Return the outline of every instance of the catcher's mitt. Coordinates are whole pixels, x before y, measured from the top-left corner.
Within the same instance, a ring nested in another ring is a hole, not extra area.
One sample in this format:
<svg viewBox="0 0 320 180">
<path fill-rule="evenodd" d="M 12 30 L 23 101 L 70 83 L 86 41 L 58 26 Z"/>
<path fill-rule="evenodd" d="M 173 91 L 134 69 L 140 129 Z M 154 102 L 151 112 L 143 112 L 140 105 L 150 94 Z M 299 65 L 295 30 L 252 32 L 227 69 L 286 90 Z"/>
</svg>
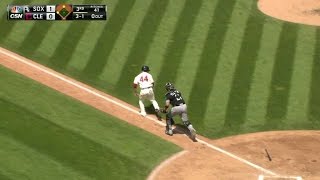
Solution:
<svg viewBox="0 0 320 180">
<path fill-rule="evenodd" d="M 167 110 L 163 108 L 161 108 L 160 111 L 162 113 L 167 113 Z"/>
</svg>

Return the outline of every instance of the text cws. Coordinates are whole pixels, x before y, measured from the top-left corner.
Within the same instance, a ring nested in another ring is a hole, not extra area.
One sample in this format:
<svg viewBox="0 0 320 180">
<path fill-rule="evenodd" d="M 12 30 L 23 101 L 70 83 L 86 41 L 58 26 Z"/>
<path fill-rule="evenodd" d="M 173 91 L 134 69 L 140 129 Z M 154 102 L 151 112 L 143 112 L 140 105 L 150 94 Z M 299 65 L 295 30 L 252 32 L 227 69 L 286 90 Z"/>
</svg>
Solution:
<svg viewBox="0 0 320 180">
<path fill-rule="evenodd" d="M 55 5 L 7 5 L 7 19 L 10 20 L 107 20 L 107 5 L 82 5 L 60 4 Z"/>
</svg>

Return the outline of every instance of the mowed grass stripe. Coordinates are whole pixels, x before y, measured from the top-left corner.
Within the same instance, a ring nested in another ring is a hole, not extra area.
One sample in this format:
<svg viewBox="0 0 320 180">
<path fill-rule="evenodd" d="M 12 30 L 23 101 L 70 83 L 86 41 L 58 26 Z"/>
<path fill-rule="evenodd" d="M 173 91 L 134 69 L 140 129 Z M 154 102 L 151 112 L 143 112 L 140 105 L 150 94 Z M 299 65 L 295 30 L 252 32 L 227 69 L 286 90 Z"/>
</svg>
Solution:
<svg viewBox="0 0 320 180">
<path fill-rule="evenodd" d="M 87 179 L 93 179 L 82 174 L 78 173 L 69 167 L 65 166 L 49 157 L 29 147 L 24 144 L 19 142 L 14 139 L 2 134 L 2 130 L 0 133 L 0 145 L 1 143 L 0 156 L 1 161 L 0 164 L 0 180 L 9 179 L 40 179 L 44 180 L 49 179 L 80 179 L 84 180 Z M 2 123 L 4 123 L 11 120 L 4 119 Z"/>
<path fill-rule="evenodd" d="M 221 52 L 219 57 L 219 61 L 216 74 L 212 80 L 212 88 L 209 94 L 204 118 L 205 119 L 203 127 L 205 128 L 205 131 L 212 135 L 212 136 L 218 132 L 224 127 L 224 123 L 230 89 L 231 89 L 232 80 L 232 76 L 234 73 L 236 64 L 236 60 L 240 52 L 241 44 L 244 35 L 245 27 L 249 17 L 251 4 L 257 2 L 251 1 L 245 1 L 245 3 L 241 1 L 236 1 L 233 10 L 231 17 L 222 47 Z"/>
<path fill-rule="evenodd" d="M 179 16 L 179 20 L 177 21 L 175 29 L 172 35 L 172 41 L 168 45 L 164 57 L 162 66 L 157 78 L 157 83 L 162 86 L 156 86 L 156 92 L 163 92 L 163 86 L 167 81 L 175 82 L 177 75 L 177 71 L 181 62 L 184 51 L 186 47 L 187 41 L 189 37 L 197 16 L 200 10 L 201 4 L 202 4 L 202 0 L 195 1 L 191 0 L 186 0 L 182 11 Z"/>
<path fill-rule="evenodd" d="M 70 60 L 67 65 L 67 69 L 68 73 L 73 70 L 68 71 L 70 70 L 68 69 L 74 69 L 78 71 L 79 74 L 85 67 L 90 58 L 91 54 L 94 49 L 96 42 L 98 42 L 101 34 L 105 29 L 105 24 L 103 24 L 108 22 L 95 21 L 91 21 L 83 34 L 80 39 L 78 44 L 77 45 L 73 54 L 72 55 Z M 109 5 L 113 3 L 108 2 L 108 9 L 112 9 L 114 7 L 109 7 L 111 6 Z M 110 12 L 108 15 L 109 15 L 110 18 Z"/>
<path fill-rule="evenodd" d="M 147 13 L 149 7 L 152 1 L 135 1 L 135 2 L 121 31 L 118 38 L 113 47 L 108 59 L 107 63 L 102 67 L 102 71 L 99 75 L 99 79 L 106 81 L 110 85 L 116 85 L 121 75 L 122 68 L 126 61 L 134 42 L 136 36 L 137 36 L 139 29 L 142 24 L 143 20 Z M 116 92 L 117 90 L 113 91 Z"/>
<path fill-rule="evenodd" d="M 310 121 L 315 123 L 319 124 L 320 120 L 320 73 L 320 31 L 319 27 L 316 31 L 316 40 L 314 53 L 313 58 L 312 78 L 310 87 L 309 104 L 309 112 L 308 116 Z"/>
<path fill-rule="evenodd" d="M 4 19 L 3 22 L 0 22 L 0 28 L 1 26 L 0 35 L 0 43 L 3 47 L 17 51 L 20 44 L 26 37 L 32 28 L 35 22 L 35 21 L 14 20 L 9 21 L 6 19 Z M 20 1 L 8 2 L 4 7 L 9 4 L 15 5 L 36 4 L 41 4 L 41 0 L 35 0 L 31 1 L 27 0 L 25 1 Z M 5 11 L 8 8 L 4 8 Z M 6 33 L 2 35 L 1 34 L 1 33 Z"/>
<path fill-rule="evenodd" d="M 10 177 L 0 173 L 0 179 L 3 180 L 13 180 L 10 178 L 8 178 Z M 1 171 L 1 170 L 0 169 L 0 171 Z"/>
<path fill-rule="evenodd" d="M 220 54 L 223 47 L 223 43 L 225 39 L 226 33 L 229 27 L 229 25 L 236 2 L 235 0 L 229 0 L 227 1 L 223 0 L 219 0 L 213 12 L 213 18 L 208 32 L 203 50 L 201 56 L 198 68 L 197 67 L 196 78 L 193 83 L 193 85 L 189 99 L 189 106 L 192 110 L 190 113 L 191 116 L 197 119 L 197 124 L 203 124 L 205 120 L 204 119 L 210 92 L 212 88 L 213 82 L 214 77 L 216 73 Z"/>
<path fill-rule="evenodd" d="M 47 34 L 50 28 L 53 24 L 53 22 L 51 21 L 35 21 L 32 28 L 21 43 L 18 50 L 19 52 L 28 57 L 32 57 L 32 56 L 35 52 L 35 51 L 40 45 L 42 41 Z M 46 1 L 46 4 L 50 3 L 48 2 L 50 1 Z"/>
<path fill-rule="evenodd" d="M 50 58 L 49 62 L 47 62 L 47 66 L 53 69 L 60 71 L 64 69 L 67 65 L 71 58 L 80 39 L 84 33 L 85 29 L 89 26 L 89 22 L 71 22 L 71 23 L 67 30 L 65 31 L 64 32 L 60 42 L 56 48 L 53 54 Z"/>
<path fill-rule="evenodd" d="M 102 145 L 113 151 L 118 153 L 122 156 L 132 159 L 138 163 L 148 167 L 148 170 L 144 169 L 144 174 L 151 170 L 153 166 L 154 166 L 169 155 L 180 150 L 178 147 L 153 135 L 110 116 L 98 110 L 74 100 L 73 98 L 67 97 L 34 81 L 27 79 L 21 75 L 16 74 L 0 66 L 0 75 L 7 78 L 0 78 L 0 86 L 2 87 L 0 95 L 5 99 L 27 109 L 32 112 L 37 112 L 38 115 L 47 120 L 65 129 L 79 133 L 87 139 Z M 20 90 L 25 87 L 33 87 L 22 91 Z M 163 148 L 162 151 L 154 151 Z M 147 144 L 149 148 L 144 148 Z M 16 115 L 19 119 L 19 114 Z M 129 166 L 125 168 L 130 168 Z"/>
<path fill-rule="evenodd" d="M 36 50 L 36 53 L 32 56 L 32 60 L 40 62 L 42 64 L 47 64 L 54 53 L 59 44 L 63 39 L 62 40 L 65 31 L 67 31 L 73 23 L 72 21 L 54 21 L 56 22 L 52 22 L 52 24 L 47 33 L 43 39 L 40 45 Z M 68 3 L 73 4 L 79 4 L 83 3 L 83 1 L 77 0 L 69 0 Z M 55 4 L 50 2 L 49 2 L 49 4 Z M 40 4 L 44 4 L 42 3 L 37 3 Z"/>
<path fill-rule="evenodd" d="M 56 48 L 53 54 L 50 58 L 50 60 L 47 65 L 48 66 L 54 69 L 59 71 L 63 71 L 66 67 L 71 58 L 74 53 L 79 42 L 81 38 L 84 34 L 86 29 L 90 24 L 90 22 L 88 21 L 73 21 L 75 22 L 71 22 L 71 24 L 66 31 L 64 31 L 63 35 L 60 42 Z M 83 4 L 88 4 L 92 3 L 92 0 L 87 0 L 83 1 Z M 101 4 L 102 0 L 94 1 L 94 3 L 99 4 Z"/>
<path fill-rule="evenodd" d="M 85 67 L 89 60 L 91 56 L 96 44 L 100 39 L 99 39 L 103 32 L 106 28 L 106 24 L 108 24 L 110 19 L 113 15 L 116 6 L 119 1 L 117 0 L 111 0 L 107 2 L 107 21 L 91 21 L 80 39 L 70 60 L 67 65 L 66 70 L 71 76 L 78 77 L 80 76 L 82 71 Z"/>
<path fill-rule="evenodd" d="M 246 25 L 244 34 L 240 50 L 240 53 L 238 57 L 235 72 L 233 75 L 233 79 L 227 107 L 225 122 L 225 127 L 231 128 L 233 132 L 238 131 L 241 125 L 245 122 L 246 118 L 246 111 L 248 103 L 248 99 L 251 87 L 253 76 L 254 71 L 260 47 L 262 34 L 264 25 L 264 16 L 259 15 L 256 8 L 256 4 L 253 3 L 253 6 L 251 10 L 251 15 L 250 15 Z"/>
<path fill-rule="evenodd" d="M 95 142 L 90 140 L 83 136 L 70 130 L 64 128 L 22 107 L 7 101 L 2 100 L 0 109 L 5 110 L 1 115 L 10 120 L 0 124 L 3 133 L 28 146 L 43 154 L 45 154 L 52 158 L 73 169 L 90 177 L 98 179 L 117 178 L 130 174 L 130 178 L 134 179 L 142 176 L 145 172 L 140 170 L 147 168 L 141 164 L 139 164 L 134 160 L 124 156 L 113 150 Z M 16 118 L 18 114 L 22 118 Z M 25 130 L 29 130 L 26 135 Z"/>
<path fill-rule="evenodd" d="M 291 80 L 293 69 L 297 41 L 298 31 L 298 25 L 289 23 L 284 23 L 281 31 L 279 43 L 277 48 L 277 52 L 275 57 L 275 61 L 272 74 L 272 80 L 270 86 L 270 93 L 268 101 L 266 117 L 268 122 L 267 122 L 266 126 L 273 127 L 277 127 L 281 124 L 283 119 L 286 117 L 287 111 L 288 102 L 289 94 L 291 86 Z"/>
<path fill-rule="evenodd" d="M 168 5 L 168 0 L 153 0 L 143 20 L 135 39 L 126 61 L 122 68 L 120 77 L 116 85 L 117 92 L 123 97 L 127 96 L 132 97 L 132 90 L 129 88 L 122 88 L 131 85 L 135 76 L 141 70 L 140 67 L 145 63 L 146 57 L 149 51 L 151 44 L 156 33 L 156 31 L 165 12 Z M 128 77 L 132 77 L 132 79 L 128 79 Z"/>
<path fill-rule="evenodd" d="M 1 28 L 0 33 L 0 43 L 2 43 L 14 29 L 15 24 L 20 23 L 22 22 L 20 21 L 13 21 L 15 20 L 9 21 L 7 19 L 7 6 L 8 4 L 13 5 L 25 4 L 29 4 L 33 1 L 31 0 L 15 0 L 11 2 L 12 1 L 5 0 L 1 0 L 0 4 L 1 10 L 1 14 L 0 15 L 2 16 L 0 20 L 0 23 L 1 27 L 5 27 L 6 28 Z"/>
<path fill-rule="evenodd" d="M 310 87 L 311 80 L 311 73 L 307 73 L 312 71 L 312 64 L 316 39 L 316 29 L 313 27 L 309 27 L 305 26 L 307 27 L 303 27 L 299 30 L 295 57 L 296 61 L 294 61 L 292 78 L 291 83 L 291 89 L 289 95 L 288 110 L 287 115 L 287 119 L 284 123 L 291 125 L 295 125 L 297 128 L 301 124 L 306 122 L 308 110 L 308 101 L 309 93 L 310 89 L 305 87 Z"/>
<path fill-rule="evenodd" d="M 43 39 L 39 47 L 37 48 L 35 53 L 32 58 L 33 61 L 37 61 L 44 65 L 47 64 L 50 60 L 51 56 L 52 56 L 56 49 L 56 48 L 61 41 L 63 37 L 63 33 L 71 26 L 72 22 L 68 21 L 70 22 L 51 22 L 53 23 L 48 31 L 46 35 Z"/>
<path fill-rule="evenodd" d="M 179 69 L 177 69 L 177 76 L 175 85 L 180 88 L 178 89 L 183 92 L 184 99 L 188 101 L 191 91 L 192 87 L 192 83 L 196 80 L 196 73 L 201 55 L 202 50 L 204 46 L 205 42 L 213 16 L 213 12 L 216 5 L 218 1 L 204 1 L 200 9 L 200 11 L 196 19 L 192 30 L 189 38 L 187 41 L 186 48 L 181 61 Z M 190 86 L 186 86 L 187 83 Z"/>
<path fill-rule="evenodd" d="M 151 45 L 150 44 L 150 49 L 147 55 L 145 64 L 149 65 L 151 70 L 150 74 L 153 74 L 153 77 L 156 82 L 155 85 L 158 86 L 164 86 L 162 85 L 157 83 L 157 79 L 159 72 L 160 74 L 161 67 L 163 63 L 164 55 L 166 52 L 166 48 L 170 42 L 171 41 L 171 37 L 174 32 L 175 26 L 178 20 L 180 14 L 183 8 L 183 6 L 185 2 L 185 0 L 181 0 L 179 1 L 169 1 L 168 7 L 166 9 L 164 16 L 161 21 Z M 160 94 L 163 96 L 163 93 Z M 138 73 L 139 69 L 137 69 Z"/>
<path fill-rule="evenodd" d="M 265 122 L 265 116 L 267 107 L 269 91 L 270 89 L 269 87 L 271 82 L 272 76 L 272 71 L 274 64 L 276 51 L 279 40 L 282 25 L 280 22 L 272 21 L 268 21 L 264 24 L 263 33 L 261 39 L 261 45 L 260 49 L 258 53 L 258 60 L 256 64 L 253 76 L 252 84 L 250 92 L 249 100 L 247 108 L 247 117 L 243 127 L 250 131 L 255 129 L 258 126 L 262 126 Z"/>
<path fill-rule="evenodd" d="M 115 48 L 115 44 L 118 39 L 121 32 L 128 18 L 130 19 L 130 13 L 131 12 L 135 2 L 135 0 L 119 0 L 113 10 L 112 15 L 108 18 L 107 22 L 104 26 L 103 30 L 94 46 L 94 49 L 90 52 L 91 54 L 86 65 L 83 70 L 83 77 L 88 76 L 88 79 L 94 79 L 98 77 L 102 72 L 105 66 L 110 58 L 111 51 Z"/>
</svg>

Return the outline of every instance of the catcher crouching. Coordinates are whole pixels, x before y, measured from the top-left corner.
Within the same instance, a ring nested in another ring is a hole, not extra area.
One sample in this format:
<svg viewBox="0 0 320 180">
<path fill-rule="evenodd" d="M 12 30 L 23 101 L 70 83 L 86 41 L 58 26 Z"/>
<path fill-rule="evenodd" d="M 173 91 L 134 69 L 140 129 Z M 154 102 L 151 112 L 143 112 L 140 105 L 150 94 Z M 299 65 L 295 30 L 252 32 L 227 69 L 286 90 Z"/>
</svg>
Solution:
<svg viewBox="0 0 320 180">
<path fill-rule="evenodd" d="M 165 96 L 166 102 L 165 101 L 165 106 L 161 111 L 162 113 L 166 113 L 166 126 L 165 133 L 171 136 L 173 135 L 173 131 L 172 126 L 174 123 L 173 117 L 177 115 L 181 117 L 183 124 L 189 129 L 191 136 L 191 138 L 195 140 L 196 136 L 196 131 L 193 127 L 188 118 L 187 111 L 187 106 L 181 94 L 182 93 L 177 90 L 176 90 L 173 84 L 169 82 L 165 84 L 165 88 L 167 92 Z M 171 104 L 171 109 L 169 109 L 169 108 Z"/>
</svg>

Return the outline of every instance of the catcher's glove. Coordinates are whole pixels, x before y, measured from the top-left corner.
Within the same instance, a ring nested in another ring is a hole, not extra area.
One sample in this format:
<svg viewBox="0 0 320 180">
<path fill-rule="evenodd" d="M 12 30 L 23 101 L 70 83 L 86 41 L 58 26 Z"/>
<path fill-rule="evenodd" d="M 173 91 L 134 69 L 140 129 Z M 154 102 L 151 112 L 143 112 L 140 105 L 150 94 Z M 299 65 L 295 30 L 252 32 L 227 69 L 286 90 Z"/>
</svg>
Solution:
<svg viewBox="0 0 320 180">
<path fill-rule="evenodd" d="M 167 113 L 167 110 L 163 108 L 161 108 L 160 111 L 162 113 Z"/>
</svg>

